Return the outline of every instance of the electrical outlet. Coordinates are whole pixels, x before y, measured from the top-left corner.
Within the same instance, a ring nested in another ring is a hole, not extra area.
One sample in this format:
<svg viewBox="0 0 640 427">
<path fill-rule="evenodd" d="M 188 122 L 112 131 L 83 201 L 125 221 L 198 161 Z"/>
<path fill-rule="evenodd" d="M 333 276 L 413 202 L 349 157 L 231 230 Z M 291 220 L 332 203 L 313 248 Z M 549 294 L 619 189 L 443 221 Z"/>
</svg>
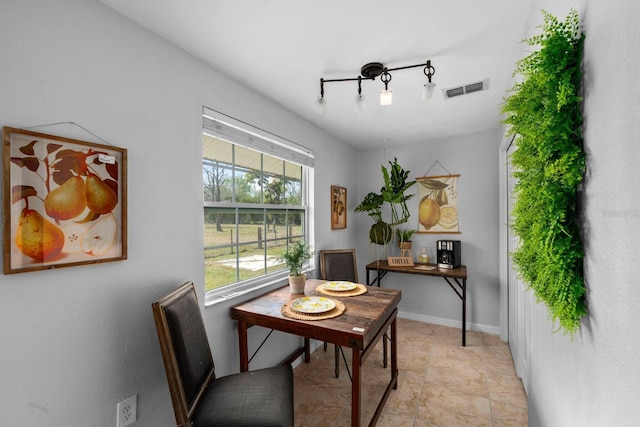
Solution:
<svg viewBox="0 0 640 427">
<path fill-rule="evenodd" d="M 117 404 L 117 427 L 125 427 L 130 425 L 134 423 L 137 419 L 137 394 L 122 401 Z"/>
</svg>

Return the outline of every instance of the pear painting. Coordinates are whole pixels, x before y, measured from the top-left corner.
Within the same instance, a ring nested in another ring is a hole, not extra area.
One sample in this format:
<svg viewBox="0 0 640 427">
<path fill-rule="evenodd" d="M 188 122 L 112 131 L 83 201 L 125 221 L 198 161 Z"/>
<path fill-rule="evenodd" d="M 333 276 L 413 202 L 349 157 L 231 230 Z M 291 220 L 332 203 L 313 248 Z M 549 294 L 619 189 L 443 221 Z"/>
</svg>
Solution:
<svg viewBox="0 0 640 427">
<path fill-rule="evenodd" d="M 3 127 L 3 141 L 9 141 L 9 153 L 3 166 L 8 172 L 3 194 L 5 206 L 11 206 L 5 219 L 5 246 L 10 249 L 3 259 L 4 273 L 9 274 L 58 267 L 126 259 L 126 150 L 107 145 L 86 142 L 12 128 Z"/>
<path fill-rule="evenodd" d="M 92 226 L 83 236 L 81 240 L 81 248 L 83 252 L 97 256 L 103 254 L 110 249 L 114 242 L 117 232 L 117 224 L 113 216 L 114 215 L 108 215 L 96 221 Z"/>
<path fill-rule="evenodd" d="M 81 214 L 87 206 L 85 195 L 85 181 L 79 176 L 73 176 L 62 185 L 48 193 L 44 200 L 44 205 L 47 215 L 57 220 L 66 220 L 74 218 Z"/>
<path fill-rule="evenodd" d="M 59 254 L 63 247 L 65 242 L 64 234 L 60 228 L 46 219 L 39 213 L 33 209 L 24 208 L 20 214 L 15 241 L 17 246 L 21 252 L 30 257 L 37 260 L 43 260 Z"/>
<path fill-rule="evenodd" d="M 86 183 L 85 187 L 86 191 L 86 201 L 87 205 L 92 212 L 100 214 L 106 214 L 111 212 L 116 206 L 118 199 L 116 193 L 97 176 L 93 174 L 89 174 L 86 179 Z"/>
</svg>

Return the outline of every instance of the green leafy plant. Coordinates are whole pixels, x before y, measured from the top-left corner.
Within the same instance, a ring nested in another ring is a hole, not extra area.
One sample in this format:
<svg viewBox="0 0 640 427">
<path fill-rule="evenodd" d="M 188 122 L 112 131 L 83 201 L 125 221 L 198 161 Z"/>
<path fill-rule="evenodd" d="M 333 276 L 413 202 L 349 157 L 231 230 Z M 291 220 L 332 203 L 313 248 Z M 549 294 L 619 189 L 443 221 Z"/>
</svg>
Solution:
<svg viewBox="0 0 640 427">
<path fill-rule="evenodd" d="M 356 212 L 365 212 L 374 220 L 374 224 L 371 228 L 369 234 L 369 238 L 372 243 L 381 245 L 385 245 L 390 242 L 393 235 L 393 227 L 404 223 L 408 220 L 410 213 L 406 202 L 412 198 L 414 194 L 406 194 L 406 191 L 417 183 L 414 181 L 407 182 L 409 175 L 409 171 L 405 171 L 394 158 L 393 162 L 389 161 L 390 169 L 381 166 L 383 176 L 384 184 L 379 193 L 371 192 L 367 194 L 362 202 L 355 209 Z M 382 207 L 384 203 L 388 203 L 390 208 L 391 216 L 391 221 L 387 222 L 383 220 L 383 216 Z"/>
<path fill-rule="evenodd" d="M 289 270 L 291 276 L 298 276 L 302 275 L 302 271 L 303 265 L 312 257 L 312 253 L 308 245 L 304 242 L 298 241 L 291 247 L 281 253 L 281 259 L 284 260 Z"/>
<path fill-rule="evenodd" d="M 398 228 L 396 230 L 396 237 L 398 242 L 407 242 L 411 241 L 411 239 L 412 235 L 417 231 L 415 230 L 405 230 Z"/>
<path fill-rule="evenodd" d="M 580 328 L 581 318 L 587 314 L 583 265 L 583 252 L 577 210 L 578 189 L 585 172 L 585 156 L 581 131 L 582 119 L 580 104 L 581 63 L 584 35 L 580 32 L 578 14 L 572 9 L 563 23 L 545 11 L 541 34 L 525 40 L 528 45 L 541 47 L 518 62 L 516 70 L 524 79 L 514 85 L 501 110 L 508 115 L 504 121 L 509 127 L 509 133 L 515 136 L 516 150 L 511 157 L 517 180 L 511 226 L 521 243 L 512 255 L 521 277 L 529 284 L 538 301 L 547 304 L 550 318 L 567 334 L 573 335 Z"/>
</svg>

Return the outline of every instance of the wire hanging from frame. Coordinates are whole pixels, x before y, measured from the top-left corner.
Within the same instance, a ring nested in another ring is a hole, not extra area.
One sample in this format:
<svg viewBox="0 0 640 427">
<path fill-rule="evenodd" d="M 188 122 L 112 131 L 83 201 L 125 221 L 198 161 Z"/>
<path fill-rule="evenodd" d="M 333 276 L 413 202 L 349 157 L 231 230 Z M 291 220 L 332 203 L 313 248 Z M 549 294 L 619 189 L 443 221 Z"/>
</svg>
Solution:
<svg viewBox="0 0 640 427">
<path fill-rule="evenodd" d="M 431 165 L 431 167 L 423 174 L 423 178 L 424 177 L 428 176 L 429 172 L 437 165 L 438 165 L 448 173 L 448 175 L 454 175 L 445 167 L 437 160 Z"/>
<path fill-rule="evenodd" d="M 114 146 L 111 143 L 77 123 L 72 121 L 61 121 L 63 122 L 58 122 L 39 125 L 34 125 L 34 126 L 19 128 L 25 130 L 37 129 L 38 128 L 68 124 L 75 126 L 79 128 L 98 139 L 103 143 L 110 146 Z"/>
</svg>

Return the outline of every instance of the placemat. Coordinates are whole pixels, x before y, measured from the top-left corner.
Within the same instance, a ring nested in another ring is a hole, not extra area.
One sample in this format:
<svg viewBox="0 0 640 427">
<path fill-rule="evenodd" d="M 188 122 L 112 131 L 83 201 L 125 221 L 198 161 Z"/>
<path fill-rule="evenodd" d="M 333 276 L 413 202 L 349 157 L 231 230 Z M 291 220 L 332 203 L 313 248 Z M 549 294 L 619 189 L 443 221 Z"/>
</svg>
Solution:
<svg viewBox="0 0 640 427">
<path fill-rule="evenodd" d="M 323 285 L 319 285 L 316 289 L 316 293 L 317 292 L 324 295 L 338 297 L 346 297 L 355 296 L 363 294 L 367 292 L 367 287 L 362 284 L 356 284 L 356 288 L 352 290 L 348 291 L 336 291 L 328 290 L 324 289 Z"/>
<path fill-rule="evenodd" d="M 336 305 L 333 309 L 327 312 L 315 314 L 311 313 L 301 313 L 292 309 L 290 306 L 295 300 L 286 303 L 281 307 L 281 312 L 284 316 L 298 320 L 322 320 L 336 317 L 340 315 L 345 312 L 346 308 L 344 304 L 339 301 L 333 300 Z"/>
</svg>

